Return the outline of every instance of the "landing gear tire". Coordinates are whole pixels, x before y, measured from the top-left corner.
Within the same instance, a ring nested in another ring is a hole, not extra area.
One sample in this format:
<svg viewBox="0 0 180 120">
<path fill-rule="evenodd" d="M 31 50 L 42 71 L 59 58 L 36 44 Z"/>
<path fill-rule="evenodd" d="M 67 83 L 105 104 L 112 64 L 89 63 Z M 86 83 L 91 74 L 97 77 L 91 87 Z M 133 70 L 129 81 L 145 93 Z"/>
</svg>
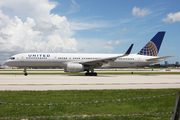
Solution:
<svg viewBox="0 0 180 120">
<path fill-rule="evenodd" d="M 85 73 L 85 76 L 89 76 L 89 73 Z"/>
<path fill-rule="evenodd" d="M 97 76 L 97 73 L 93 73 L 93 76 Z"/>
<path fill-rule="evenodd" d="M 24 73 L 25 76 L 29 75 L 27 74 L 29 73 Z"/>
<path fill-rule="evenodd" d="M 85 76 L 97 76 L 97 73 L 93 72 L 95 73 L 85 73 Z"/>
</svg>

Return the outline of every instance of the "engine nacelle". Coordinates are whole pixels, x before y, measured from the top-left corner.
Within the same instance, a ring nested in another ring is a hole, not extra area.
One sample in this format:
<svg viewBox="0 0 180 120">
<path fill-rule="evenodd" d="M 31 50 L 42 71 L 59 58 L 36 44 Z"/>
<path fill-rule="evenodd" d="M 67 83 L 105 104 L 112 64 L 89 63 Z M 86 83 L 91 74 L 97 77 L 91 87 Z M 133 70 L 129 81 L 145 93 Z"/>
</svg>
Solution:
<svg viewBox="0 0 180 120">
<path fill-rule="evenodd" d="M 67 67 L 63 70 L 66 72 L 83 72 L 84 70 L 84 66 L 81 64 L 76 63 L 78 64 L 75 63 L 69 63 L 68 65 L 67 63 Z"/>
</svg>

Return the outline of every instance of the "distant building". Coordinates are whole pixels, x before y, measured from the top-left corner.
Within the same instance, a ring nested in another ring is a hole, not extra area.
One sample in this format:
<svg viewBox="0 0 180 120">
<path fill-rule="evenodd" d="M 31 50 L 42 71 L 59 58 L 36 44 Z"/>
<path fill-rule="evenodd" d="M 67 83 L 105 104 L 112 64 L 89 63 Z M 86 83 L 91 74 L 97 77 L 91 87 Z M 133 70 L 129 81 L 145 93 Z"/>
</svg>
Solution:
<svg viewBox="0 0 180 120">
<path fill-rule="evenodd" d="M 175 65 L 179 65 L 179 62 L 176 62 Z"/>
<path fill-rule="evenodd" d="M 165 61 L 165 65 L 168 65 L 168 61 Z"/>
<path fill-rule="evenodd" d="M 3 65 L 0 64 L 0 69 L 3 69 L 10 68 L 10 67 Z"/>
</svg>

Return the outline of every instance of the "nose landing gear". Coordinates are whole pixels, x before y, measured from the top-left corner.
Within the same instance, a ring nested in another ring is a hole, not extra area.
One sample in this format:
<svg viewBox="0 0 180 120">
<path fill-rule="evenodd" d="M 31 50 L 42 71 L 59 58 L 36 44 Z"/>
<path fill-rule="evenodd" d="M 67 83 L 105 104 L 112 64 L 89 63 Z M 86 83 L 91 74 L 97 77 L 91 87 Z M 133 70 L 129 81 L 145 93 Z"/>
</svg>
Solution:
<svg viewBox="0 0 180 120">
<path fill-rule="evenodd" d="M 28 74 L 26 70 L 26 68 L 24 68 L 24 72 L 23 70 L 25 76 L 29 75 Z"/>
</svg>

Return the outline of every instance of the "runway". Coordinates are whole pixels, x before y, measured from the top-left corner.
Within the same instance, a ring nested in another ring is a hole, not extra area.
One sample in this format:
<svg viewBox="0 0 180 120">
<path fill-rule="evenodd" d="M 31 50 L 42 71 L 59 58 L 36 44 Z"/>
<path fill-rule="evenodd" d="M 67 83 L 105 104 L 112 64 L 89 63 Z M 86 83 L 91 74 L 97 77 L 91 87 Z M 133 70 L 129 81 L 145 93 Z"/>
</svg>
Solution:
<svg viewBox="0 0 180 120">
<path fill-rule="evenodd" d="M 156 73 L 159 72 L 180 72 L 180 69 L 95 69 L 95 72 L 100 73 L 119 73 L 117 72 L 123 73 L 132 72 L 136 73 L 134 72 L 153 72 L 151 73 L 156 72 Z M 64 70 L 62 69 L 27 69 L 27 72 L 30 73 L 64 73 Z M 23 71 L 25 70 L 23 69 L 0 69 L 0 74 L 4 73 L 24 73 Z"/>
<path fill-rule="evenodd" d="M 180 88 L 180 75 L 106 75 L 90 76 L 70 75 L 30 75 L 26 76 L 20 75 L 0 75 L 0 90 L 81 90 L 102 89 L 149 89 L 170 88 Z"/>
</svg>

